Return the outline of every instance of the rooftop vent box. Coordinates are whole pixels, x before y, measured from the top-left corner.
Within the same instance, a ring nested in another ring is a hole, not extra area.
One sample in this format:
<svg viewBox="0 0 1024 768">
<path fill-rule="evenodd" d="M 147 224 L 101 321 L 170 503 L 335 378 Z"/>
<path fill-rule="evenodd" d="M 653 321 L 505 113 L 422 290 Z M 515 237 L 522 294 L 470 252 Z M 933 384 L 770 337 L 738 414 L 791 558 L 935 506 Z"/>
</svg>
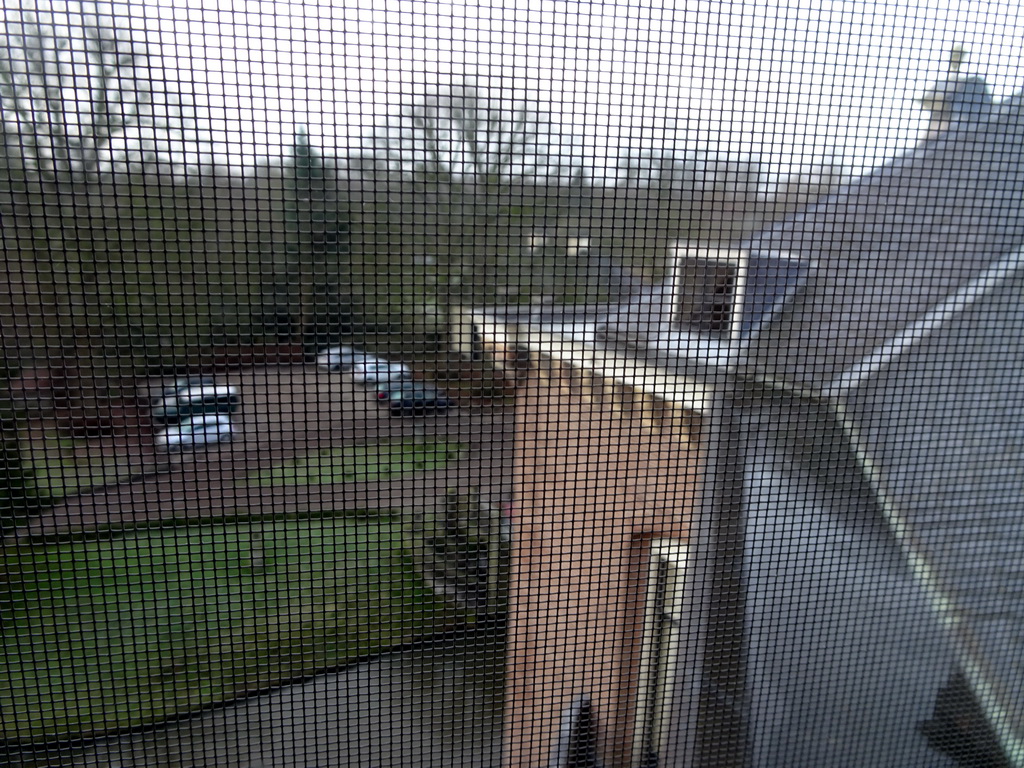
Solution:
<svg viewBox="0 0 1024 768">
<path fill-rule="evenodd" d="M 739 250 L 680 248 L 676 253 L 673 275 L 673 325 L 680 330 L 708 334 L 723 341 L 742 342 L 755 333 L 782 307 L 805 282 L 809 264 L 786 253 Z"/>
</svg>

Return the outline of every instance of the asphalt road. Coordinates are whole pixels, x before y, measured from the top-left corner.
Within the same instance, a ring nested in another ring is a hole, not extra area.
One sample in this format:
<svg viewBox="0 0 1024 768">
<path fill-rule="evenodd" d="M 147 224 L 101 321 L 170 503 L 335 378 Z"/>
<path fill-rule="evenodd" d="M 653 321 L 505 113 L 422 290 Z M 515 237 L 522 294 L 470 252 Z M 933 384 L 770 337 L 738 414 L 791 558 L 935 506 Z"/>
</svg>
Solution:
<svg viewBox="0 0 1024 768">
<path fill-rule="evenodd" d="M 176 456 L 162 455 L 144 444 L 124 444 L 125 459 L 140 467 L 141 477 L 70 498 L 42 514 L 17 533 L 19 539 L 36 538 L 98 528 L 114 528 L 173 518 L 230 517 L 264 511 L 275 514 L 325 510 L 388 509 L 425 503 L 452 486 L 475 486 L 491 497 L 508 497 L 512 488 L 512 409 L 505 405 L 465 405 L 441 414 L 414 418 L 394 418 L 348 376 L 319 370 L 314 366 L 289 366 L 241 372 L 221 378 L 240 389 L 243 405 L 237 417 L 240 432 L 233 441 L 204 451 Z M 383 481 L 270 487 L 253 482 L 253 474 L 314 450 L 413 436 L 445 438 L 468 446 L 462 457 L 444 469 Z"/>
</svg>

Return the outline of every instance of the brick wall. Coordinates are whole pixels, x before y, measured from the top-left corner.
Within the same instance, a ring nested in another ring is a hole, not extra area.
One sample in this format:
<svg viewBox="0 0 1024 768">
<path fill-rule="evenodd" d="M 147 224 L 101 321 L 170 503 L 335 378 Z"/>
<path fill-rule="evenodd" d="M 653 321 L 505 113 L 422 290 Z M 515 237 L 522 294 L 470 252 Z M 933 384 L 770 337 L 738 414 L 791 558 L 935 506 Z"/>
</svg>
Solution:
<svg viewBox="0 0 1024 768">
<path fill-rule="evenodd" d="M 533 355 L 528 371 L 521 377 L 517 405 L 517 493 L 511 605 L 505 763 L 510 768 L 547 766 L 563 714 L 577 696 L 588 693 L 593 703 L 601 752 L 607 768 L 630 765 L 649 541 L 654 537 L 687 539 L 700 470 L 696 436 L 699 418 L 647 394 L 545 356 Z"/>
</svg>

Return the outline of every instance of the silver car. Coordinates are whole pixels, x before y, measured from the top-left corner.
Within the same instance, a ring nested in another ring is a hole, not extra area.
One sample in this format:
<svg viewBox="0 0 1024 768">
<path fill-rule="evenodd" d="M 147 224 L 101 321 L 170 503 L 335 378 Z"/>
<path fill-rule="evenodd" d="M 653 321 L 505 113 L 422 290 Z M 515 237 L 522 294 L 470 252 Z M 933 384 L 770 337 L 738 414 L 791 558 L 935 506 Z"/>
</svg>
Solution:
<svg viewBox="0 0 1024 768">
<path fill-rule="evenodd" d="M 349 370 L 357 363 L 370 357 L 352 347 L 338 346 L 325 349 L 318 353 L 315 361 L 320 368 L 333 372 L 339 372 Z"/>
<path fill-rule="evenodd" d="M 356 383 L 369 387 L 373 387 L 391 382 L 410 381 L 413 377 L 413 371 L 405 364 L 385 361 L 365 362 L 355 365 L 350 372 L 353 379 Z"/>
<path fill-rule="evenodd" d="M 158 432 L 154 438 L 154 445 L 157 450 L 169 453 L 174 453 L 201 448 L 231 440 L 236 432 L 230 416 L 223 413 L 214 413 L 196 416 Z"/>
<path fill-rule="evenodd" d="M 182 423 L 197 416 L 217 414 L 231 414 L 238 410 L 241 404 L 240 393 L 235 387 L 204 382 L 200 385 L 186 386 L 156 401 L 150 409 L 150 415 L 156 425 L 170 426 Z"/>
</svg>

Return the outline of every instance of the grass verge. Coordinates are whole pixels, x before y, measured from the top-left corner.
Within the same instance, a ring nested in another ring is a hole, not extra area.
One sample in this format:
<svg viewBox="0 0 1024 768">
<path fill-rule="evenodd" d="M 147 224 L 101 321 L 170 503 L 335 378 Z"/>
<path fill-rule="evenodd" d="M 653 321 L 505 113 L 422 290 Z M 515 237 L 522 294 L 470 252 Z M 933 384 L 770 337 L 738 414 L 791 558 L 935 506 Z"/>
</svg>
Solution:
<svg viewBox="0 0 1024 768">
<path fill-rule="evenodd" d="M 60 437 L 51 431 L 30 441 L 23 441 L 21 460 L 22 467 L 34 477 L 36 489 L 42 497 L 55 501 L 104 485 L 125 480 L 138 470 L 125 456 L 86 450 L 87 441 Z"/>
<path fill-rule="evenodd" d="M 413 572 L 401 550 L 401 524 L 398 520 L 340 518 L 247 523 L 145 530 L 119 539 L 30 546 L 9 550 L 0 559 L 0 640 L 4 661 L 0 668 L 0 739 L 54 740 L 154 722 L 258 688 L 340 664 L 369 652 L 439 630 L 456 619 L 450 610 L 432 595 Z"/>
<path fill-rule="evenodd" d="M 451 442 L 408 439 L 379 442 L 318 451 L 256 474 L 254 479 L 263 485 L 313 485 L 360 481 L 372 481 L 396 477 L 407 473 L 440 469 L 457 458 L 464 446 Z"/>
</svg>

